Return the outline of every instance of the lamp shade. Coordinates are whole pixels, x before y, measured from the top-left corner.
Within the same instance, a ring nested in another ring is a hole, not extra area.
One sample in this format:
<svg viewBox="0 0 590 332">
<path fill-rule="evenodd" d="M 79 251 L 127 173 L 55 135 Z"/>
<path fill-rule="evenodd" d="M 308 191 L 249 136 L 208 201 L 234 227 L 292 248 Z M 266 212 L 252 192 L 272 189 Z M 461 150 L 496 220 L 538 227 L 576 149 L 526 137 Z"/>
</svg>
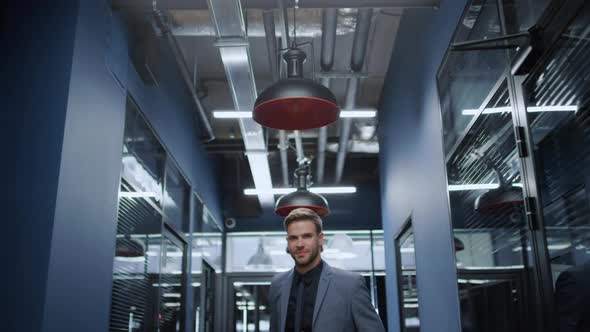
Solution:
<svg viewBox="0 0 590 332">
<path fill-rule="evenodd" d="M 254 105 L 253 116 L 254 121 L 266 127 L 285 130 L 303 130 L 321 127 L 338 120 L 340 111 L 335 96 L 328 88 L 313 81 L 303 78 L 303 63 L 306 58 L 306 54 L 296 47 L 292 47 L 282 56 L 287 64 L 287 79 L 282 80 L 266 88 L 258 97 Z"/>
<path fill-rule="evenodd" d="M 129 234 L 122 238 L 117 238 L 116 243 L 116 257 L 143 257 L 145 254 L 145 249 L 143 245 L 135 239 L 131 238 Z"/>
<path fill-rule="evenodd" d="M 338 119 L 340 111 L 335 97 L 331 91 L 327 88 L 310 80 L 297 78 L 291 78 L 277 82 L 262 92 L 257 99 L 255 105 L 253 113 L 253 119 L 260 124 L 267 127 L 286 130 L 303 130 L 321 127 L 330 124 Z"/>
<path fill-rule="evenodd" d="M 286 216 L 293 210 L 297 208 L 307 208 L 313 210 L 321 217 L 325 216 L 329 214 L 329 206 L 327 200 L 322 196 L 311 192 L 306 189 L 304 190 L 298 190 L 280 197 L 277 201 L 275 208 L 275 213 L 280 216 Z"/>
<path fill-rule="evenodd" d="M 476 198 L 474 207 L 477 212 L 489 214 L 494 213 L 494 211 L 501 211 L 507 207 L 511 208 L 523 202 L 523 193 L 519 188 L 502 186 L 499 188 L 487 191 Z"/>
<path fill-rule="evenodd" d="M 327 200 L 322 196 L 318 194 L 310 192 L 308 189 L 309 163 L 305 162 L 296 169 L 295 174 L 297 180 L 298 186 L 297 190 L 288 194 L 281 196 L 277 201 L 275 207 L 275 213 L 280 216 L 286 216 L 293 210 L 297 208 L 307 208 L 313 210 L 321 217 L 328 215 L 330 210 Z"/>
</svg>

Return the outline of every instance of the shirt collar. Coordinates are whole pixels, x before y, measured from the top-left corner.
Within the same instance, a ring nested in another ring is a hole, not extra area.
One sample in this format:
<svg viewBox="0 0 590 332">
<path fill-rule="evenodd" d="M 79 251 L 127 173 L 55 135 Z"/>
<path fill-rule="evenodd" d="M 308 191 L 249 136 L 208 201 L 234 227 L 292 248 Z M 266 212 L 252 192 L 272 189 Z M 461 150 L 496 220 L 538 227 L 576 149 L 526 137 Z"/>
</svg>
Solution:
<svg viewBox="0 0 590 332">
<path fill-rule="evenodd" d="M 320 260 L 319 264 L 315 266 L 315 267 L 303 274 L 299 273 L 296 269 L 295 272 L 295 276 L 294 280 L 296 284 L 297 283 L 301 280 L 305 280 L 307 284 L 311 283 L 312 280 L 317 279 L 318 279 L 321 274 L 321 272 L 323 268 L 323 260 Z"/>
</svg>

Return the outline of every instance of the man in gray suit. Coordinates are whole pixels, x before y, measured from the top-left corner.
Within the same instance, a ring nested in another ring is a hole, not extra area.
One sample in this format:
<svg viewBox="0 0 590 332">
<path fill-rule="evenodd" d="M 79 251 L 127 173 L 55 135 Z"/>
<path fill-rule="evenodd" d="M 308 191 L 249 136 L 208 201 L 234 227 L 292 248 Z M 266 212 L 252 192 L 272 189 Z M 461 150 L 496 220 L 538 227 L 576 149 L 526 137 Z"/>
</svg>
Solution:
<svg viewBox="0 0 590 332">
<path fill-rule="evenodd" d="M 324 239 L 321 218 L 312 210 L 304 208 L 296 208 L 285 218 L 284 223 L 287 234 L 287 249 L 295 263 L 295 268 L 277 275 L 273 278 L 269 293 L 269 301 L 271 309 L 270 332 L 308 332 L 312 331 L 331 332 L 346 332 L 350 331 L 379 332 L 384 331 L 384 327 L 371 302 L 369 292 L 361 275 L 331 267 L 320 258 Z"/>
</svg>

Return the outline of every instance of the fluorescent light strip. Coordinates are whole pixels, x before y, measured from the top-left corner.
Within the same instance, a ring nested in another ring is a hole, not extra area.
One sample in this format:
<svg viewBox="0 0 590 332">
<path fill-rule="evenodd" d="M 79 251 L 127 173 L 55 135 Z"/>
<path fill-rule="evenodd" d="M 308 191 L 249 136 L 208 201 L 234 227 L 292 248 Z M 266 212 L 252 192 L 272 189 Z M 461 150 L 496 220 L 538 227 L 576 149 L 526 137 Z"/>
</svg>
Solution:
<svg viewBox="0 0 590 332">
<path fill-rule="evenodd" d="M 222 119 L 233 119 L 248 118 L 252 118 L 252 112 L 244 111 L 214 111 L 213 114 L 215 118 Z M 340 111 L 340 118 L 374 118 L 377 112 L 373 110 L 359 110 L 357 111 Z"/>
<path fill-rule="evenodd" d="M 464 185 L 448 185 L 448 191 L 458 191 L 479 190 L 486 190 L 495 189 L 499 188 L 499 184 L 466 184 Z M 514 183 L 513 182 L 512 187 L 523 188 L 523 184 L 521 183 Z"/>
<path fill-rule="evenodd" d="M 578 107 L 577 105 L 574 105 L 570 106 L 539 106 L 527 107 L 527 112 L 576 112 L 578 111 Z"/>
<path fill-rule="evenodd" d="M 484 109 L 483 113 L 485 114 L 489 114 L 504 113 L 511 112 L 512 108 L 510 107 L 499 107 L 495 108 L 488 108 Z M 464 115 L 474 115 L 478 114 L 479 110 L 480 109 L 466 109 L 462 111 L 463 116 Z"/>
<path fill-rule="evenodd" d="M 458 191 L 477 190 L 487 190 L 500 188 L 498 184 L 465 184 L 463 185 L 448 185 L 448 191 Z"/>
<path fill-rule="evenodd" d="M 312 193 L 323 194 L 337 194 L 352 193 L 356 193 L 356 187 L 313 187 L 309 189 Z M 271 193 L 274 195 L 282 195 L 290 193 L 297 190 L 294 188 L 272 188 Z M 260 192 L 260 190 L 254 189 L 245 189 L 244 192 L 245 195 L 258 195 Z"/>
<path fill-rule="evenodd" d="M 375 117 L 377 112 L 373 110 L 359 110 L 357 111 L 341 111 L 340 113 L 340 117 L 343 118 L 371 118 Z"/>
<path fill-rule="evenodd" d="M 119 197 L 130 198 L 152 198 L 157 196 L 156 193 L 152 192 L 119 192 Z"/>
<path fill-rule="evenodd" d="M 531 113 L 550 112 L 578 112 L 578 105 L 566 106 L 557 106 L 535 106 L 527 107 L 527 112 Z M 484 109 L 483 114 L 488 114 L 507 113 L 512 111 L 512 107 L 499 107 L 495 108 L 488 108 Z M 464 109 L 462 112 L 463 115 L 475 115 L 479 113 L 479 109 Z"/>
</svg>

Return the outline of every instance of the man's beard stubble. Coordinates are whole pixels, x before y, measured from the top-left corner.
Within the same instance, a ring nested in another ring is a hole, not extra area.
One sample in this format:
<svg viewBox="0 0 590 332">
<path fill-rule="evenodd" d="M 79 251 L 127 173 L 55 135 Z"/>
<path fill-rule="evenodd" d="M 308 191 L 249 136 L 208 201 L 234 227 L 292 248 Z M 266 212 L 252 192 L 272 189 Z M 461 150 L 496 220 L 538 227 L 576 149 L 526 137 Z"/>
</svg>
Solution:
<svg viewBox="0 0 590 332">
<path fill-rule="evenodd" d="M 319 255 L 320 251 L 320 247 L 319 243 L 316 247 L 311 250 L 308 259 L 305 260 L 300 262 L 297 259 L 296 253 L 290 253 L 294 261 L 297 266 L 304 267 L 312 263 Z"/>
</svg>

